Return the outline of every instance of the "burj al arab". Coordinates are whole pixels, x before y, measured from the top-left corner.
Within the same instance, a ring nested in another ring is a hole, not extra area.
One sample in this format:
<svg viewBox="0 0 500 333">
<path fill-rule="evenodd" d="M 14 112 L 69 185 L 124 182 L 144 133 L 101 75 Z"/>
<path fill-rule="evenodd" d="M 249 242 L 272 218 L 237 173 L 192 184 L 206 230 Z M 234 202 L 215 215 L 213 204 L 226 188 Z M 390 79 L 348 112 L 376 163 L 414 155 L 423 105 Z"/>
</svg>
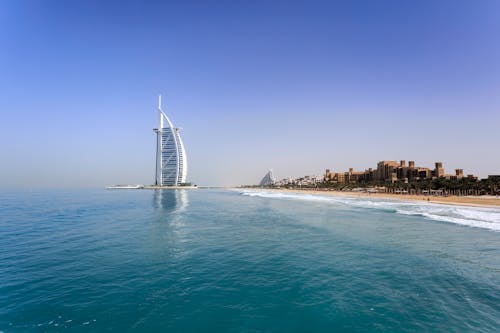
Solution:
<svg viewBox="0 0 500 333">
<path fill-rule="evenodd" d="M 187 171 L 187 159 L 185 149 L 180 134 L 180 129 L 174 126 L 162 109 L 161 100 L 160 94 L 158 104 L 159 127 L 152 130 L 157 134 L 156 153 L 156 161 L 155 186 L 179 186 L 186 183 Z"/>
</svg>

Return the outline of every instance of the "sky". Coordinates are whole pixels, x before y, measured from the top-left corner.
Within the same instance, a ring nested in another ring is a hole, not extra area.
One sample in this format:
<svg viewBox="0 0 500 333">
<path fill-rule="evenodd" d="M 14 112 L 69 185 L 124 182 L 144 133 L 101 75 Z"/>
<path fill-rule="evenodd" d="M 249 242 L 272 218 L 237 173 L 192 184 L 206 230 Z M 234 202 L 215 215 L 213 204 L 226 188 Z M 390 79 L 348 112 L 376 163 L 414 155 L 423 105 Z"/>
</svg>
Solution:
<svg viewBox="0 0 500 333">
<path fill-rule="evenodd" d="M 351 167 L 357 170 L 374 167 L 379 160 L 415 160 L 418 166 L 433 167 L 434 162 L 441 161 L 449 174 L 457 167 L 481 177 L 500 173 L 500 1 L 256 1 L 39 1 L 3 0 L 0 7 L 0 188 L 99 187 L 116 184 L 153 184 L 155 163 L 155 135 L 152 129 L 157 126 L 157 95 L 164 95 L 164 110 L 176 126 L 181 127 L 189 164 L 188 179 L 196 184 L 226 186 L 257 183 L 271 167 L 278 178 L 323 174 L 325 169 L 344 171 Z"/>
</svg>

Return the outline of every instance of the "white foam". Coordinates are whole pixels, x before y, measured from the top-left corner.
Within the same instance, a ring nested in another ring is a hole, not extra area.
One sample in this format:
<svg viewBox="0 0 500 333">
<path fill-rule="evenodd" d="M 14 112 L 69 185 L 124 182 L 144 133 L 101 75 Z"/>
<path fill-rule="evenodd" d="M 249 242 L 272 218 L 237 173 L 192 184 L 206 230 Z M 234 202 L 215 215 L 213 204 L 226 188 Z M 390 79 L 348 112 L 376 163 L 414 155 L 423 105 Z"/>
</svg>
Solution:
<svg viewBox="0 0 500 333">
<path fill-rule="evenodd" d="M 343 205 L 352 207 L 383 210 L 389 210 L 399 214 L 422 216 L 432 220 L 448 222 L 468 226 L 500 231 L 500 209 L 449 205 L 421 202 L 392 201 L 387 199 L 376 199 L 348 197 L 327 196 L 295 193 L 287 193 L 264 191 L 246 190 L 240 193 L 245 196 L 256 197 L 279 199 L 324 202 L 339 205 Z"/>
</svg>

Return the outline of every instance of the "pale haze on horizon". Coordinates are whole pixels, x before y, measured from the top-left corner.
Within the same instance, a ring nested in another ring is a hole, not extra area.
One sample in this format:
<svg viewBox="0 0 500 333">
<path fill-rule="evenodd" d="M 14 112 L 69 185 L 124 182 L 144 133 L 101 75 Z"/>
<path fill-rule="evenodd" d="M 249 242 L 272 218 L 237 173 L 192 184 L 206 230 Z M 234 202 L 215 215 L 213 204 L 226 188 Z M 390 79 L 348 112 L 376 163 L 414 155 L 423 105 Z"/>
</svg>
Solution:
<svg viewBox="0 0 500 333">
<path fill-rule="evenodd" d="M 2 120 L 0 124 L 0 188 L 99 187 L 115 184 L 151 184 L 154 178 L 155 158 L 155 136 L 152 129 L 157 126 L 157 95 L 164 94 L 164 110 L 176 126 L 181 128 L 189 165 L 188 179 L 196 184 L 225 186 L 257 183 L 271 167 L 278 178 L 323 174 L 326 168 L 341 171 L 374 167 L 379 160 L 415 160 L 418 166 L 432 167 L 435 161 L 443 162 L 447 174 L 458 168 L 481 177 L 500 173 L 500 2 L 415 1 L 411 2 L 383 1 L 245 1 L 111 2 L 1 1 L 0 6 L 0 107 Z"/>
</svg>

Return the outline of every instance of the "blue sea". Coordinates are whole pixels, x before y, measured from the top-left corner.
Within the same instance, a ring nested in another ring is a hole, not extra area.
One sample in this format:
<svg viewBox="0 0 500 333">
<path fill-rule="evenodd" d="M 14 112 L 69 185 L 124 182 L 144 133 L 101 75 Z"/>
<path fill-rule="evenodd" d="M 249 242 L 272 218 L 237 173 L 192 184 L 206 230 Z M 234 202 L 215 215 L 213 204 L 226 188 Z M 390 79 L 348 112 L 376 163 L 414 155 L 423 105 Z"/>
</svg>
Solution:
<svg viewBox="0 0 500 333">
<path fill-rule="evenodd" d="M 0 332 L 341 332 L 500 332 L 500 210 L 419 203 L 413 203 L 243 190 L 200 190 L 44 190 L 0 192 Z"/>
</svg>

